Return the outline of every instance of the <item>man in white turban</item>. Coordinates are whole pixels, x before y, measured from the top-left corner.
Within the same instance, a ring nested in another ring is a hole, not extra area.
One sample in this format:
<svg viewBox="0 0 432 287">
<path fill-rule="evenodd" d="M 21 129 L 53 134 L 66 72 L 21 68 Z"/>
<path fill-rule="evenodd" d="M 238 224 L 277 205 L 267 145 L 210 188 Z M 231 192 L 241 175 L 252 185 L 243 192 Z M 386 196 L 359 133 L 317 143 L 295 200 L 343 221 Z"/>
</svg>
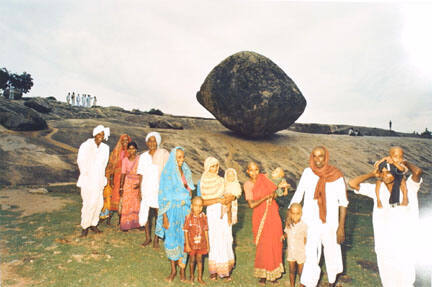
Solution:
<svg viewBox="0 0 432 287">
<path fill-rule="evenodd" d="M 142 154 L 140 157 L 138 165 L 137 173 L 142 175 L 141 192 L 142 198 L 139 215 L 139 222 L 141 226 L 145 226 L 146 238 L 145 242 L 141 245 L 146 246 L 151 243 L 151 221 L 149 218 L 150 208 L 154 209 L 156 216 L 159 208 L 158 201 L 158 194 L 160 177 L 163 169 L 169 157 L 169 153 L 166 149 L 160 148 L 161 140 L 161 135 L 157 132 L 151 132 L 146 137 L 146 143 L 149 150 Z M 159 248 L 159 241 L 156 235 L 154 237 L 153 248 Z"/>
<path fill-rule="evenodd" d="M 81 214 L 82 237 L 87 236 L 89 228 L 96 233 L 102 232 L 97 227 L 100 212 L 103 206 L 103 190 L 107 182 L 105 175 L 105 170 L 109 156 L 109 146 L 101 142 L 105 139 L 108 140 L 110 130 L 102 125 L 98 125 L 93 131 L 93 138 L 90 138 L 80 145 L 78 152 L 77 163 L 79 168 L 80 174 L 78 179 L 77 186 L 81 188 L 81 195 L 83 203 Z"/>
</svg>

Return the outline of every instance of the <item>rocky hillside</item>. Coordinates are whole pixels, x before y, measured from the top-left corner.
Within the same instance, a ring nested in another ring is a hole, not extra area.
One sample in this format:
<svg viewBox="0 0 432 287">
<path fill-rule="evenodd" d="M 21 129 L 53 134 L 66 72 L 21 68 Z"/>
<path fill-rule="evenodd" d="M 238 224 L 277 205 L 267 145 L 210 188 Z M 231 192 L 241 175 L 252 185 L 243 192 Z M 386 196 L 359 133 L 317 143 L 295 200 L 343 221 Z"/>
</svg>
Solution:
<svg viewBox="0 0 432 287">
<path fill-rule="evenodd" d="M 431 167 L 432 149 L 431 140 L 419 138 L 403 137 L 398 133 L 393 136 L 374 136 L 352 137 L 345 134 L 339 136 L 337 132 L 350 127 L 348 126 L 305 124 L 294 124 L 290 129 L 282 131 L 267 139 L 249 140 L 240 137 L 223 127 L 217 120 L 167 115 L 159 116 L 137 110 L 127 111 L 117 107 L 97 107 L 93 108 L 71 107 L 64 103 L 53 100 L 38 100 L 51 109 L 47 112 L 41 112 L 24 104 L 27 100 L 11 101 L 0 98 L 0 167 L 3 171 L 0 175 L 0 185 L 41 185 L 76 181 L 78 174 L 76 163 L 76 154 L 78 146 L 91 135 L 92 130 L 98 123 L 111 127 L 111 136 L 108 143 L 112 149 L 121 133 L 127 133 L 137 142 L 140 150 L 145 150 L 145 137 L 148 132 L 155 130 L 161 133 L 163 140 L 163 147 L 168 149 L 181 144 L 186 150 L 187 162 L 191 167 L 196 181 L 200 176 L 204 159 L 211 154 L 220 160 L 222 168 L 233 167 L 239 171 L 241 181 L 245 180 L 245 168 L 249 160 L 257 161 L 265 172 L 279 166 L 284 169 L 291 184 L 296 185 L 303 170 L 307 165 L 310 152 L 313 147 L 321 144 L 327 146 L 331 154 L 331 162 L 342 170 L 347 178 L 367 172 L 371 169 L 373 162 L 387 154 L 390 146 L 399 145 L 405 149 L 407 159 L 424 169 L 422 192 L 429 192 L 431 187 L 432 173 Z M 32 131 L 8 130 L 4 125 L 5 110 L 12 110 L 17 106 L 33 110 L 30 114 L 35 115 L 46 123 L 48 128 Z M 373 136 L 374 131 L 383 132 L 383 130 L 368 128 Z M 366 129 L 361 128 L 362 134 L 367 134 Z"/>
</svg>

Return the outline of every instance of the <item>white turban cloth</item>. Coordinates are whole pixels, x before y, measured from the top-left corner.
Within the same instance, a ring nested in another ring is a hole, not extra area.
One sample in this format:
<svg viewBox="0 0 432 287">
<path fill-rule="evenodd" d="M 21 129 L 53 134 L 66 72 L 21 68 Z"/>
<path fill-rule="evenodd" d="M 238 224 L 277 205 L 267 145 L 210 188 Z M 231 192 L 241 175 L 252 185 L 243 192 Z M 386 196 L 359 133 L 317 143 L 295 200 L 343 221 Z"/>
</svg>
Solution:
<svg viewBox="0 0 432 287">
<path fill-rule="evenodd" d="M 161 142 L 161 135 L 157 132 L 151 132 L 146 136 L 145 140 L 147 143 L 149 139 L 154 136 L 156 140 L 158 148 L 160 146 Z"/>
<path fill-rule="evenodd" d="M 104 132 L 104 137 L 105 141 L 107 141 L 109 136 L 110 136 L 110 131 L 109 127 L 104 127 L 103 125 L 100 125 L 96 126 L 93 130 L 93 136 L 95 136 L 101 132 Z"/>
</svg>

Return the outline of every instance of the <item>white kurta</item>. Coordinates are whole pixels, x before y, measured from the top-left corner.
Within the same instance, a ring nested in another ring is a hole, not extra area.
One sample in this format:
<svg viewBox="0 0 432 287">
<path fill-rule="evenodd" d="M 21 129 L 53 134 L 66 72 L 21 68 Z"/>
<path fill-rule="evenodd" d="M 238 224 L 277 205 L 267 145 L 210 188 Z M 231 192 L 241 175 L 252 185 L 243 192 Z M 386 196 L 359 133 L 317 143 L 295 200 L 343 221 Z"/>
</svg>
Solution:
<svg viewBox="0 0 432 287">
<path fill-rule="evenodd" d="M 391 207 L 389 203 L 390 193 L 385 184 L 381 184 L 379 193 L 383 208 L 378 208 L 376 202 L 375 184 L 364 183 L 360 184 L 360 190 L 354 192 L 374 199 L 373 218 L 373 224 L 375 247 L 375 251 L 377 255 L 377 260 L 381 281 L 384 287 L 399 287 L 413 286 L 415 279 L 415 260 L 416 254 L 415 250 L 419 219 L 418 200 L 417 193 L 420 187 L 421 182 L 415 183 L 410 176 L 407 181 L 408 198 L 409 202 L 408 206 L 401 206 Z M 403 199 L 401 194 L 400 199 Z"/>
<path fill-rule="evenodd" d="M 109 156 L 109 146 L 103 143 L 100 144 L 98 148 L 93 138 L 91 138 L 82 143 L 78 151 L 78 156 L 77 161 L 80 172 L 80 175 L 78 179 L 77 186 L 81 188 L 81 194 L 83 205 L 81 212 L 81 225 L 84 229 L 98 224 L 100 212 L 103 206 L 103 190 L 107 182 L 105 175 L 105 170 Z"/>
<path fill-rule="evenodd" d="M 339 223 L 339 206 L 348 207 L 348 201 L 346 191 L 346 186 L 342 177 L 333 182 L 326 183 L 326 206 L 327 210 L 326 219 L 326 223 L 322 223 L 319 214 L 319 208 L 317 202 L 314 198 L 315 190 L 319 177 L 313 173 L 312 168 L 306 168 L 301 177 L 296 191 L 290 203 L 299 203 L 304 199 L 302 220 L 307 224 L 308 228 L 307 242 L 305 247 L 306 253 L 306 259 L 301 278 L 301 283 L 307 287 L 316 286 L 320 276 L 321 270 L 319 264 L 322 246 L 324 246 L 324 254 L 328 278 L 330 283 L 334 283 L 336 279 L 336 275 L 343 271 L 341 248 L 337 241 L 336 233 Z"/>
<path fill-rule="evenodd" d="M 160 176 L 164 166 L 168 160 L 169 154 L 166 150 L 162 149 L 157 149 L 152 158 L 148 151 L 142 154 L 140 157 L 137 170 L 137 173 L 142 175 L 141 193 L 142 197 L 139 214 L 139 222 L 140 226 L 144 226 L 147 222 L 150 208 L 159 208 L 158 201 L 158 196 Z"/>
</svg>

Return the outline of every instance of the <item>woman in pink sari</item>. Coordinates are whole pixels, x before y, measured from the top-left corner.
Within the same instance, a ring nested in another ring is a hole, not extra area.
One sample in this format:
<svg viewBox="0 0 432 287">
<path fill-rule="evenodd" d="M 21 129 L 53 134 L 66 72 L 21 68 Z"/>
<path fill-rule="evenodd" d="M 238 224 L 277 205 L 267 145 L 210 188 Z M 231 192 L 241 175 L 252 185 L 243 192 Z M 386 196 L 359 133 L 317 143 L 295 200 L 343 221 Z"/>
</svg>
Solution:
<svg viewBox="0 0 432 287">
<path fill-rule="evenodd" d="M 128 145 L 128 153 L 127 157 L 123 159 L 122 166 L 122 172 L 120 184 L 121 208 L 120 230 L 125 231 L 135 228 L 139 228 L 139 213 L 141 197 L 140 183 L 141 175 L 136 174 L 139 160 L 139 156 L 137 156 L 137 146 L 135 142 L 130 142 Z"/>
<path fill-rule="evenodd" d="M 282 262 L 282 243 L 281 239 L 283 234 L 282 229 L 282 224 L 278 210 L 279 208 L 277 203 L 274 199 L 275 195 L 274 191 L 278 188 L 275 184 L 264 175 L 259 173 L 259 168 L 255 162 L 249 163 L 247 172 L 250 179 L 244 183 L 244 187 L 246 199 L 250 207 L 253 208 L 252 225 L 254 240 L 256 247 L 256 254 L 254 268 L 254 276 L 259 278 L 259 284 L 264 284 L 268 281 L 275 283 L 278 278 L 280 278 L 284 270 Z"/>
</svg>

